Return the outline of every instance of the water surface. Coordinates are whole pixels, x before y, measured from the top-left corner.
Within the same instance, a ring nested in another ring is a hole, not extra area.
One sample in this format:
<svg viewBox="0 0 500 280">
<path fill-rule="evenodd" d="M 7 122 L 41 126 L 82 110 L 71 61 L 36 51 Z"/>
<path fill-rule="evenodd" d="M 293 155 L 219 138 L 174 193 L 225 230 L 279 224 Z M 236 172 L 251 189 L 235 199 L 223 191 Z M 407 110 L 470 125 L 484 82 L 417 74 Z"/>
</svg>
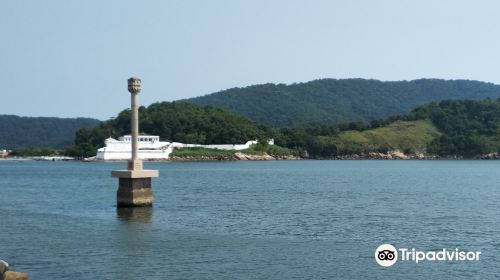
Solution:
<svg viewBox="0 0 500 280">
<path fill-rule="evenodd" d="M 0 257 L 8 260 L 15 269 L 30 273 L 32 279 L 346 279 L 490 279 L 500 277 L 500 222 L 500 161 L 298 161 L 254 162 L 188 162 L 146 163 L 147 168 L 160 169 L 160 177 L 153 180 L 155 203 L 153 209 L 128 209 L 117 211 L 115 206 L 117 179 L 109 177 L 111 170 L 124 168 L 123 163 L 29 162 L 0 161 Z M 424 250 L 453 249 L 457 248 L 483 252 L 478 262 L 435 262 L 419 263 L 399 262 L 389 268 L 380 268 L 373 258 L 375 248 L 382 243 Z"/>
</svg>

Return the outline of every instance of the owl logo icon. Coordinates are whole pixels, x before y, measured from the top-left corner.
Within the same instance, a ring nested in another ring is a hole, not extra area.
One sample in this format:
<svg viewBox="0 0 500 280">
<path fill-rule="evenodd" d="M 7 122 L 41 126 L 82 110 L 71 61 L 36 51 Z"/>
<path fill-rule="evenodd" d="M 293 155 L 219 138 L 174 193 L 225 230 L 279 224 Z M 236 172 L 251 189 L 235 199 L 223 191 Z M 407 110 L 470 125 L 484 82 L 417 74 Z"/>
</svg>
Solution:
<svg viewBox="0 0 500 280">
<path fill-rule="evenodd" d="M 388 260 L 390 261 L 394 259 L 395 255 L 395 251 L 385 250 L 381 250 L 383 251 L 379 251 L 377 256 L 379 260 L 386 261 L 384 260 Z"/>
<path fill-rule="evenodd" d="M 384 267 L 389 267 L 395 264 L 397 260 L 397 249 L 393 246 L 389 244 L 383 244 L 378 247 L 375 251 L 375 259 L 378 264 Z"/>
</svg>

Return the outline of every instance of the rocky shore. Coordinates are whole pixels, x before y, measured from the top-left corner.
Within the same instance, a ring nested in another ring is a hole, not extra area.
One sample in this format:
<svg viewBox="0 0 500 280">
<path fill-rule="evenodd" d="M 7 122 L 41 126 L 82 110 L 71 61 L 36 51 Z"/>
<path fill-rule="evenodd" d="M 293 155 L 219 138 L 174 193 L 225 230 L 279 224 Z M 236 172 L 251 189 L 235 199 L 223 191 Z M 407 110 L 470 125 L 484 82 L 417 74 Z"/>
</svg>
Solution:
<svg viewBox="0 0 500 280">
<path fill-rule="evenodd" d="M 11 270 L 8 263 L 2 260 L 0 260 L 0 280 L 29 280 L 29 278 L 28 274 L 24 273 L 22 273 Z"/>
<path fill-rule="evenodd" d="M 390 151 L 386 153 L 376 152 L 372 152 L 359 154 L 343 155 L 336 156 L 331 159 L 338 160 L 431 160 L 440 159 L 440 157 L 435 155 L 426 155 L 422 153 L 406 154 L 398 150 L 393 150 L 395 151 Z"/>
<path fill-rule="evenodd" d="M 265 153 L 260 155 L 238 152 L 232 155 L 224 156 L 185 156 L 183 157 L 173 156 L 169 159 L 163 161 L 241 161 L 258 161 L 281 160 L 302 160 L 306 159 L 317 160 L 461 160 L 465 159 L 484 160 L 500 160 L 500 153 L 491 153 L 477 156 L 470 158 L 466 158 L 459 156 L 452 156 L 444 157 L 436 155 L 429 155 L 421 153 L 406 154 L 398 150 L 394 150 L 386 153 L 376 152 L 363 153 L 359 154 L 342 155 L 326 158 L 312 158 L 306 156 L 302 157 L 291 155 L 276 156 Z"/>
<path fill-rule="evenodd" d="M 391 151 L 387 153 L 372 152 L 365 154 L 359 154 L 345 155 L 337 156 L 333 158 L 328 158 L 335 160 L 462 160 L 466 159 L 471 160 L 500 160 L 500 153 L 490 153 L 476 156 L 468 158 L 461 156 L 448 156 L 444 157 L 436 155 L 426 155 L 422 153 L 410 154 L 405 154 L 400 151 L 396 150 L 397 151 Z"/>
<path fill-rule="evenodd" d="M 191 156 L 181 157 L 173 156 L 169 159 L 175 161 L 210 161 L 233 160 L 244 160 L 257 161 L 278 160 L 299 160 L 302 158 L 291 155 L 279 156 L 273 156 L 265 153 L 261 155 L 251 154 L 247 154 L 238 152 L 234 154 L 229 156 Z"/>
<path fill-rule="evenodd" d="M 485 154 L 478 157 L 478 159 L 491 160 L 496 160 L 500 159 L 500 153 L 488 153 L 490 154 Z"/>
<path fill-rule="evenodd" d="M 235 160 L 263 161 L 266 160 L 300 160 L 304 159 L 323 160 L 425 160 L 448 159 L 464 159 L 460 157 L 441 157 L 434 155 L 426 155 L 422 153 L 406 154 L 398 150 L 394 150 L 386 153 L 376 152 L 346 155 L 342 155 L 326 158 L 320 158 L 300 157 L 291 155 L 283 156 L 273 156 L 266 153 L 261 155 L 249 154 L 238 152 L 229 156 L 192 156 L 180 157 L 172 156 L 169 160 L 176 161 L 212 161 Z M 479 157 L 476 159 L 500 159 L 500 154 L 492 154 Z"/>
</svg>

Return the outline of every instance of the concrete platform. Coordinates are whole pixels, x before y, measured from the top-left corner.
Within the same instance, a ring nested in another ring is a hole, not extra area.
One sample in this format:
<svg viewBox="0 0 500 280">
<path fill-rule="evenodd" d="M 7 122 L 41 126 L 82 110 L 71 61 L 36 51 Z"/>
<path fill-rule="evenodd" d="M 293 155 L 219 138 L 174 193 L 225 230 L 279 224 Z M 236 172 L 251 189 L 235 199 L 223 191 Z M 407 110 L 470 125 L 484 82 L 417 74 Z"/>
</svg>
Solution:
<svg viewBox="0 0 500 280">
<path fill-rule="evenodd" d="M 119 178 L 119 186 L 117 192 L 117 207 L 143 207 L 152 206 L 153 202 L 153 193 L 151 185 L 151 178 L 160 176 L 158 170 L 116 170 L 112 172 L 112 176 Z"/>
<path fill-rule="evenodd" d="M 116 171 L 112 171 L 112 177 L 123 178 L 148 178 L 156 177 L 160 176 L 158 170 L 114 170 Z"/>
</svg>

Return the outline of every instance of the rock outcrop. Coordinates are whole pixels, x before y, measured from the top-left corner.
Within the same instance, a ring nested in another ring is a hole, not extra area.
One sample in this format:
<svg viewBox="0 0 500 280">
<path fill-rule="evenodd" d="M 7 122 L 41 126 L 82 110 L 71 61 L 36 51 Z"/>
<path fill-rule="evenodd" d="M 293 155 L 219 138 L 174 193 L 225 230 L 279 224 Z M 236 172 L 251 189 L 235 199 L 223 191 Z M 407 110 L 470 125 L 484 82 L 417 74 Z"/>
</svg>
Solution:
<svg viewBox="0 0 500 280">
<path fill-rule="evenodd" d="M 4 279 L 4 275 L 5 273 L 8 269 L 8 263 L 4 262 L 6 261 L 0 260 L 0 280 L 3 280 Z"/>
<path fill-rule="evenodd" d="M 498 153 L 488 153 L 490 154 L 485 154 L 480 156 L 479 158 L 482 159 L 491 160 L 495 160 L 500 159 L 500 154 Z"/>
<path fill-rule="evenodd" d="M 234 160 L 232 157 L 228 156 L 181 156 L 183 157 L 176 156 L 172 156 L 168 159 L 171 161 L 209 161 Z"/>
<path fill-rule="evenodd" d="M 378 152 L 370 152 L 366 154 L 362 153 L 363 154 L 340 155 L 332 158 L 338 160 L 364 160 L 368 159 L 377 160 L 410 160 L 408 159 L 416 160 L 439 159 L 438 156 L 429 155 L 425 155 L 422 153 L 409 154 L 405 154 L 398 150 L 394 150 L 386 153 Z"/>
<path fill-rule="evenodd" d="M 9 265 L 8 263 L 2 260 L 0 260 L 0 280 L 29 280 L 29 278 L 28 274 L 24 273 L 17 272 L 10 270 Z"/>
<path fill-rule="evenodd" d="M 265 153 L 261 155 L 246 154 L 239 152 L 238 152 L 234 154 L 233 157 L 236 160 L 275 160 L 275 158 L 266 153 Z"/>
<path fill-rule="evenodd" d="M 252 154 L 248 154 L 240 152 L 236 152 L 236 153 L 230 156 L 187 156 L 183 157 L 173 156 L 169 160 L 176 161 L 209 161 L 232 160 L 249 160 L 254 161 L 275 160 L 300 160 L 301 158 L 296 156 L 290 155 L 275 156 L 264 153 L 260 155 Z"/>
<path fill-rule="evenodd" d="M 4 280 L 29 280 L 29 278 L 28 274 L 24 273 L 17 272 L 13 271 L 8 271 L 4 273 Z"/>
</svg>

